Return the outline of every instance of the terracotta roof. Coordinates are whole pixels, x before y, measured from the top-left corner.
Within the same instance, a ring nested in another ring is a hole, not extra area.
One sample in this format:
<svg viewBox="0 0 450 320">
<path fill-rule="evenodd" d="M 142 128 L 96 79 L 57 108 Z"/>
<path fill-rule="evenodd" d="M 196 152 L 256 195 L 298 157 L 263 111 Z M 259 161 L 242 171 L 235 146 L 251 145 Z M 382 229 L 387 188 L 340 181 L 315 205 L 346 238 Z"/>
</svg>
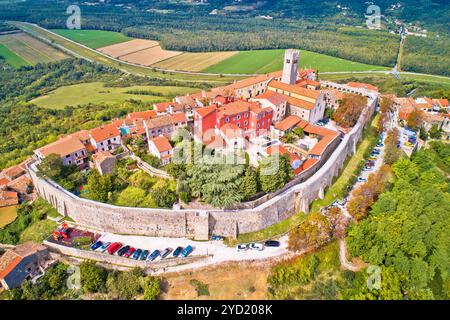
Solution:
<svg viewBox="0 0 450 320">
<path fill-rule="evenodd" d="M 216 90 L 222 91 L 219 89 L 226 90 L 236 90 L 244 88 L 263 82 L 268 81 L 274 78 L 280 78 L 282 75 L 282 71 L 277 71 L 271 73 L 257 76 L 244 79 L 224 87 L 216 88 Z"/>
<path fill-rule="evenodd" d="M 287 84 L 280 81 L 278 81 L 274 80 L 269 83 L 269 87 L 270 87 L 288 92 L 292 93 L 309 98 L 313 99 L 317 99 L 321 94 L 321 92 L 317 90 L 313 90 L 301 87 L 302 86 Z"/>
<path fill-rule="evenodd" d="M 206 106 L 208 107 L 199 108 L 195 110 L 195 111 L 198 115 L 202 117 L 206 117 L 208 115 L 212 113 L 216 110 L 216 106 Z"/>
<path fill-rule="evenodd" d="M 281 154 L 281 155 L 288 154 L 289 156 L 291 165 L 296 161 L 301 161 L 302 159 L 298 156 L 292 152 L 291 152 L 284 147 L 279 145 L 274 145 L 276 146 L 269 146 L 266 150 L 266 151 L 268 155 Z M 297 175 L 301 172 L 303 171 L 302 165 L 298 167 L 294 169 L 293 170 L 295 175 Z"/>
<path fill-rule="evenodd" d="M 11 181 L 6 178 L 0 178 L 0 186 L 6 185 Z"/>
<path fill-rule="evenodd" d="M 130 113 L 127 116 L 127 118 L 135 120 L 136 119 L 147 120 L 153 118 L 157 116 L 157 112 L 154 110 L 149 110 L 145 111 L 141 111 Z"/>
<path fill-rule="evenodd" d="M 19 203 L 19 200 L 17 192 L 9 191 L 0 191 L 0 207 L 2 207 L 16 205 Z"/>
<path fill-rule="evenodd" d="M 282 104 L 286 102 L 286 98 L 284 95 L 277 93 L 273 91 L 267 91 L 262 94 L 258 96 L 255 97 L 254 100 L 264 99 L 268 101 L 274 105 L 278 105 Z"/>
<path fill-rule="evenodd" d="M 163 102 L 159 103 L 153 104 L 154 110 L 161 113 L 162 112 L 166 112 L 167 108 L 173 104 L 172 102 Z"/>
<path fill-rule="evenodd" d="M 195 107 L 197 105 L 196 102 L 191 96 L 187 95 L 185 96 L 177 96 L 175 99 L 175 101 L 183 105 L 188 106 Z"/>
<path fill-rule="evenodd" d="M 99 163 L 100 163 L 109 158 L 115 158 L 114 154 L 113 156 L 109 151 L 100 151 L 98 152 L 92 156 L 94 162 Z"/>
<path fill-rule="evenodd" d="M 227 123 L 220 128 L 220 130 L 228 139 L 232 139 L 242 137 L 243 130 L 238 127 L 234 124 L 230 123 Z"/>
<path fill-rule="evenodd" d="M 338 132 L 321 127 L 309 124 L 304 129 L 305 132 L 310 134 L 314 134 L 322 137 L 318 142 L 309 152 L 309 154 L 321 156 L 319 155 L 322 155 L 325 150 L 332 141 L 339 137 L 339 133 Z"/>
<path fill-rule="evenodd" d="M 46 157 L 51 154 L 56 154 L 62 157 L 81 150 L 85 149 L 85 147 L 78 138 L 72 135 L 68 135 L 70 136 L 63 137 L 56 141 L 41 148 L 36 150 Z"/>
<path fill-rule="evenodd" d="M 6 169 L 2 171 L 3 176 L 4 176 L 10 179 L 11 180 L 15 177 L 25 174 L 26 170 L 22 167 L 19 165 L 17 165 Z"/>
<path fill-rule="evenodd" d="M 82 141 L 86 141 L 90 139 L 90 135 L 88 130 L 81 130 L 77 132 L 71 134 L 71 136 L 75 137 Z"/>
<path fill-rule="evenodd" d="M 370 84 L 364 83 L 354 82 L 351 82 L 347 83 L 348 86 L 356 88 L 363 88 L 369 90 L 375 91 L 377 92 L 379 91 L 378 87 L 375 86 Z"/>
<path fill-rule="evenodd" d="M 168 138 L 162 135 L 159 136 L 152 139 L 151 140 L 156 147 L 157 149 L 160 153 L 172 150 L 172 147 Z"/>
<path fill-rule="evenodd" d="M 300 78 L 304 78 L 307 75 L 311 73 L 316 73 L 316 70 L 314 69 L 309 69 L 305 70 L 301 70 L 300 73 Z"/>
<path fill-rule="evenodd" d="M 314 109 L 315 105 L 314 103 L 304 100 L 293 97 L 285 96 L 288 103 L 293 106 L 302 108 L 303 109 L 310 110 Z"/>
<path fill-rule="evenodd" d="M 99 142 L 115 137 L 120 136 L 120 130 L 113 124 L 110 124 L 102 126 L 92 129 L 90 132 L 91 135 L 94 140 L 94 141 Z"/>
<path fill-rule="evenodd" d="M 4 279 L 9 273 L 15 269 L 17 265 L 21 262 L 23 258 L 27 257 L 40 251 L 46 250 L 46 247 L 42 245 L 30 242 L 26 242 L 26 243 L 19 245 L 12 249 L 8 249 L 3 256 L 0 257 L 0 279 Z"/>
<path fill-rule="evenodd" d="M 147 128 L 150 129 L 158 128 L 172 125 L 171 115 L 165 115 L 158 117 L 145 121 Z"/>
<path fill-rule="evenodd" d="M 26 175 L 24 175 L 12 181 L 7 185 L 8 187 L 9 188 L 17 192 L 24 194 L 27 192 L 27 189 L 29 185 L 32 185 L 32 180 Z"/>
<path fill-rule="evenodd" d="M 259 106 L 255 103 L 253 103 L 241 100 L 238 100 L 224 105 L 218 108 L 219 116 L 220 119 L 223 116 L 230 116 L 241 113 L 245 112 L 250 111 L 250 108 L 257 106 Z"/>
<path fill-rule="evenodd" d="M 449 107 L 449 100 L 447 99 L 433 99 L 433 103 L 434 103 L 440 106 L 441 107 L 446 108 L 444 107 Z"/>
<path fill-rule="evenodd" d="M 176 113 L 170 116 L 171 122 L 174 124 L 183 122 L 187 122 L 186 114 L 182 112 L 178 113 Z"/>
<path fill-rule="evenodd" d="M 312 158 L 308 158 L 303 164 L 303 170 L 306 170 L 310 168 L 315 165 L 318 161 L 317 159 Z"/>
<path fill-rule="evenodd" d="M 275 129 L 282 131 L 286 131 L 294 127 L 298 123 L 302 120 L 297 116 L 293 115 L 290 115 L 275 125 Z"/>
</svg>

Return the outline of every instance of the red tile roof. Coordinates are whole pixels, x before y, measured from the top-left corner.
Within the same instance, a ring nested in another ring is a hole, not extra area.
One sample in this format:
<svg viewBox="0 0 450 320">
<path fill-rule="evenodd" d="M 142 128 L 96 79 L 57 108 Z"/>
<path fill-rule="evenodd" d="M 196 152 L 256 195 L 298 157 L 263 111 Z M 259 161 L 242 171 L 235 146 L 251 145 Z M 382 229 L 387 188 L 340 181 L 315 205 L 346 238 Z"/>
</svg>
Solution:
<svg viewBox="0 0 450 320">
<path fill-rule="evenodd" d="M 85 149 L 85 147 L 78 138 L 72 135 L 68 135 L 70 136 L 63 137 L 58 140 L 39 149 L 36 150 L 41 153 L 45 157 L 51 154 L 56 154 L 62 157 L 81 150 Z"/>
<path fill-rule="evenodd" d="M 313 99 L 317 99 L 321 94 L 321 92 L 316 90 L 307 89 L 297 85 L 293 85 L 284 83 L 280 81 L 279 81 L 274 80 L 269 83 L 269 87 L 270 87 L 299 95 L 305 97 Z"/>
<path fill-rule="evenodd" d="M 157 149 L 160 153 L 172 150 L 172 147 L 168 138 L 162 135 L 159 136 L 152 139 L 151 140 L 156 147 Z"/>
<path fill-rule="evenodd" d="M 9 182 L 9 180 L 5 178 L 0 178 L 0 186 L 7 185 Z"/>
<path fill-rule="evenodd" d="M 178 113 L 176 113 L 170 116 L 171 118 L 172 123 L 175 124 L 183 122 L 187 122 L 186 114 L 182 112 Z"/>
<path fill-rule="evenodd" d="M 208 107 L 199 108 L 195 110 L 195 111 L 198 115 L 202 117 L 206 117 L 208 115 L 212 113 L 216 110 L 216 106 L 206 106 Z"/>
<path fill-rule="evenodd" d="M 109 151 L 100 151 L 98 152 L 92 156 L 93 159 L 95 163 L 100 163 L 109 158 L 115 158 L 114 154 L 113 156 Z"/>
<path fill-rule="evenodd" d="M 120 135 L 120 130 L 113 124 L 107 124 L 109 125 L 104 125 L 97 128 L 91 130 L 90 133 L 94 141 L 99 142 L 104 141 L 113 137 L 121 136 Z"/>
<path fill-rule="evenodd" d="M 356 88 L 362 88 L 378 92 L 379 91 L 378 87 L 375 86 L 370 84 L 364 83 L 354 82 L 351 82 L 347 83 L 348 86 Z"/>
<path fill-rule="evenodd" d="M 157 116 L 157 112 L 154 110 L 149 110 L 145 111 L 141 111 L 130 113 L 127 116 L 129 119 L 136 120 L 136 119 L 145 120 L 151 119 Z"/>
<path fill-rule="evenodd" d="M 273 91 L 267 91 L 262 94 L 253 98 L 256 100 L 261 99 L 265 99 L 272 103 L 274 105 L 280 105 L 286 102 L 286 98 L 284 95 L 277 93 Z"/>
<path fill-rule="evenodd" d="M 2 207 L 16 205 L 19 203 L 19 200 L 17 192 L 7 191 L 0 191 L 0 207 Z"/>
<path fill-rule="evenodd" d="M 286 131 L 292 128 L 298 124 L 301 120 L 298 116 L 292 115 L 290 115 L 275 125 L 275 129 L 282 131 Z"/>
<path fill-rule="evenodd" d="M 25 174 L 26 170 L 22 167 L 20 165 L 16 165 L 16 166 L 11 167 L 3 170 L 2 173 L 3 175 L 11 180 L 14 178 L 19 176 Z"/>
</svg>

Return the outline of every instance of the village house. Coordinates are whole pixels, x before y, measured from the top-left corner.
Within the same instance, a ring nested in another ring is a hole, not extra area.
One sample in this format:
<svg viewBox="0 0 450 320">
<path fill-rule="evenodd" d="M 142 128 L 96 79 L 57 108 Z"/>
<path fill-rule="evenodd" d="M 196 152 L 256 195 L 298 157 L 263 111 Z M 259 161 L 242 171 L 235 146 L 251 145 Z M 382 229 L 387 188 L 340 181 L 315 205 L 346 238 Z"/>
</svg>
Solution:
<svg viewBox="0 0 450 320">
<path fill-rule="evenodd" d="M 185 113 L 179 112 L 181 113 L 176 113 L 172 115 L 164 115 L 145 121 L 144 120 L 144 125 L 146 132 L 147 138 L 150 139 L 160 135 L 164 135 L 168 137 L 172 137 L 179 129 L 187 126 L 187 119 Z"/>
<path fill-rule="evenodd" d="M 19 245 L 12 249 L 8 249 L 0 258 L 0 286 L 7 290 L 19 287 L 26 280 L 32 280 L 44 273 L 45 269 L 51 266 L 54 262 L 50 257 L 48 249 L 44 245 L 27 242 L 26 243 Z"/>
<path fill-rule="evenodd" d="M 75 165 L 83 169 L 88 166 L 88 153 L 85 146 L 75 135 L 70 135 L 63 137 L 56 141 L 34 151 L 37 159 L 42 160 L 51 154 L 55 154 L 60 156 L 64 165 Z"/>
<path fill-rule="evenodd" d="M 153 138 L 148 141 L 149 150 L 151 154 L 157 157 L 161 160 L 161 165 L 165 165 L 171 162 L 171 159 L 173 155 L 173 149 L 168 138 L 167 137 L 163 135 L 159 135 L 159 136 Z"/>
<path fill-rule="evenodd" d="M 121 136 L 120 131 L 115 124 L 108 124 L 95 128 L 90 131 L 91 143 L 95 147 L 95 152 L 102 151 L 114 151 L 121 146 Z"/>
<path fill-rule="evenodd" d="M 108 151 L 100 151 L 95 154 L 94 154 L 92 158 L 95 166 L 98 171 L 101 175 L 110 174 L 114 169 L 116 162 L 116 157 L 113 155 Z"/>
<path fill-rule="evenodd" d="M 1 191 L 0 189 L 0 208 L 3 207 L 11 206 L 16 205 L 19 203 L 19 198 L 17 192 L 11 191 Z"/>
<path fill-rule="evenodd" d="M 262 94 L 250 100 L 255 101 L 259 103 L 263 108 L 269 107 L 273 109 L 273 120 L 272 118 L 273 123 L 277 123 L 285 118 L 287 110 L 287 99 L 281 94 L 271 91 L 267 91 Z"/>
</svg>

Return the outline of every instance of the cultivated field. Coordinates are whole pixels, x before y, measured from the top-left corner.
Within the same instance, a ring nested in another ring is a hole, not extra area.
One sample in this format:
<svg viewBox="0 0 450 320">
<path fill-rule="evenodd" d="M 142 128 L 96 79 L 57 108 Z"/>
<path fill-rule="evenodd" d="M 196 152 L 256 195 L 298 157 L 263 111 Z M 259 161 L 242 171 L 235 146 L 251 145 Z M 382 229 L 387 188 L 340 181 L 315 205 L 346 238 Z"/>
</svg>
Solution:
<svg viewBox="0 0 450 320">
<path fill-rule="evenodd" d="M 199 89 L 184 87 L 172 87 L 168 86 L 164 87 L 154 86 L 134 86 L 122 88 L 118 88 L 104 87 L 104 84 L 100 82 L 86 83 L 61 87 L 45 95 L 30 101 L 41 107 L 55 109 L 63 108 L 66 106 L 73 106 L 82 105 L 90 103 L 117 103 L 132 99 L 152 103 L 161 101 L 170 100 L 173 95 L 182 95 L 199 91 Z M 132 91 L 145 91 L 149 94 L 133 94 Z"/>
<path fill-rule="evenodd" d="M 4 207 L 0 208 L 0 228 L 2 228 L 15 220 L 17 216 L 17 206 L 7 206 L 9 207 Z"/>
<path fill-rule="evenodd" d="M 266 73 L 281 70 L 283 65 L 284 50 L 254 50 L 252 51 L 243 51 L 217 64 L 207 68 L 201 71 L 215 73 L 228 73 L 233 74 L 246 73 L 250 74 L 261 73 Z M 300 59 L 300 67 L 305 68 L 314 68 L 320 71 L 325 72 L 354 71 L 386 70 L 389 68 L 369 65 L 350 61 L 304 50 L 301 50 Z"/>
<path fill-rule="evenodd" d="M 130 54 L 135 52 L 154 47 L 159 46 L 159 42 L 155 41 L 140 39 L 136 39 L 116 44 L 97 49 L 97 50 L 116 58 Z"/>
<path fill-rule="evenodd" d="M 14 67 L 25 65 L 34 65 L 38 63 L 45 63 L 57 61 L 66 58 L 65 54 L 42 42 L 24 33 L 15 33 L 0 36 L 0 43 L 6 47 L 17 56 L 21 58 L 24 61 L 21 61 L 16 58 L 11 57 L 8 62 L 11 62 Z M 25 64 L 22 62 L 25 61 Z"/>
<path fill-rule="evenodd" d="M 58 29 L 52 29 L 52 31 L 62 36 L 91 48 L 96 49 L 131 40 L 132 39 L 120 33 L 116 32 L 97 30 L 80 30 Z"/>
<path fill-rule="evenodd" d="M 120 59 L 129 62 L 141 65 L 148 66 L 152 65 L 158 62 L 181 54 L 181 52 L 164 50 L 159 46 L 146 49 L 122 56 Z"/>
<path fill-rule="evenodd" d="M 29 66 L 30 64 L 10 50 L 4 45 L 0 43 L 0 57 L 2 57 L 6 62 L 12 66 L 12 67 L 17 68 L 24 66 Z"/>
<path fill-rule="evenodd" d="M 217 64 L 237 54 L 237 51 L 232 51 L 228 52 L 216 52 L 194 53 L 184 53 L 175 57 L 154 64 L 154 66 L 159 68 L 171 70 L 179 70 L 186 71 L 199 72 L 209 67 Z"/>
</svg>

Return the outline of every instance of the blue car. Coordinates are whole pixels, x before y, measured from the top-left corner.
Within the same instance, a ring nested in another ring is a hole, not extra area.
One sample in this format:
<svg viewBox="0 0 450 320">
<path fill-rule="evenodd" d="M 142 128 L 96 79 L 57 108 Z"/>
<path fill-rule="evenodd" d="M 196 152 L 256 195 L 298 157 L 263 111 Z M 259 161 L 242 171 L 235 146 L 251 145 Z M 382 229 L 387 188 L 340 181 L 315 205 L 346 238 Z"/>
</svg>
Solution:
<svg viewBox="0 0 450 320">
<path fill-rule="evenodd" d="M 182 251 L 181 256 L 183 257 L 187 257 L 191 252 L 192 254 L 193 249 L 192 246 L 189 245 Z"/>
<path fill-rule="evenodd" d="M 183 247 L 177 247 L 173 253 L 173 257 L 178 257 L 181 253 L 183 251 Z"/>
<path fill-rule="evenodd" d="M 145 261 L 147 258 L 149 254 L 149 250 L 144 250 L 141 255 L 140 258 L 140 260 Z"/>
<path fill-rule="evenodd" d="M 104 244 L 100 241 L 97 241 L 97 242 L 92 245 L 91 244 L 91 249 L 95 251 L 96 250 L 102 246 Z"/>
<path fill-rule="evenodd" d="M 142 251 L 141 249 L 137 249 L 134 253 L 132 257 L 132 259 L 137 260 L 138 260 L 139 256 L 141 255 Z"/>
<path fill-rule="evenodd" d="M 154 260 L 160 255 L 160 251 L 158 250 L 154 250 L 156 251 L 153 251 L 151 255 L 148 257 L 148 261 L 152 261 Z"/>
<path fill-rule="evenodd" d="M 106 251 L 109 246 L 111 245 L 111 242 L 107 242 L 105 243 L 101 246 L 100 251 L 102 252 Z"/>
</svg>

